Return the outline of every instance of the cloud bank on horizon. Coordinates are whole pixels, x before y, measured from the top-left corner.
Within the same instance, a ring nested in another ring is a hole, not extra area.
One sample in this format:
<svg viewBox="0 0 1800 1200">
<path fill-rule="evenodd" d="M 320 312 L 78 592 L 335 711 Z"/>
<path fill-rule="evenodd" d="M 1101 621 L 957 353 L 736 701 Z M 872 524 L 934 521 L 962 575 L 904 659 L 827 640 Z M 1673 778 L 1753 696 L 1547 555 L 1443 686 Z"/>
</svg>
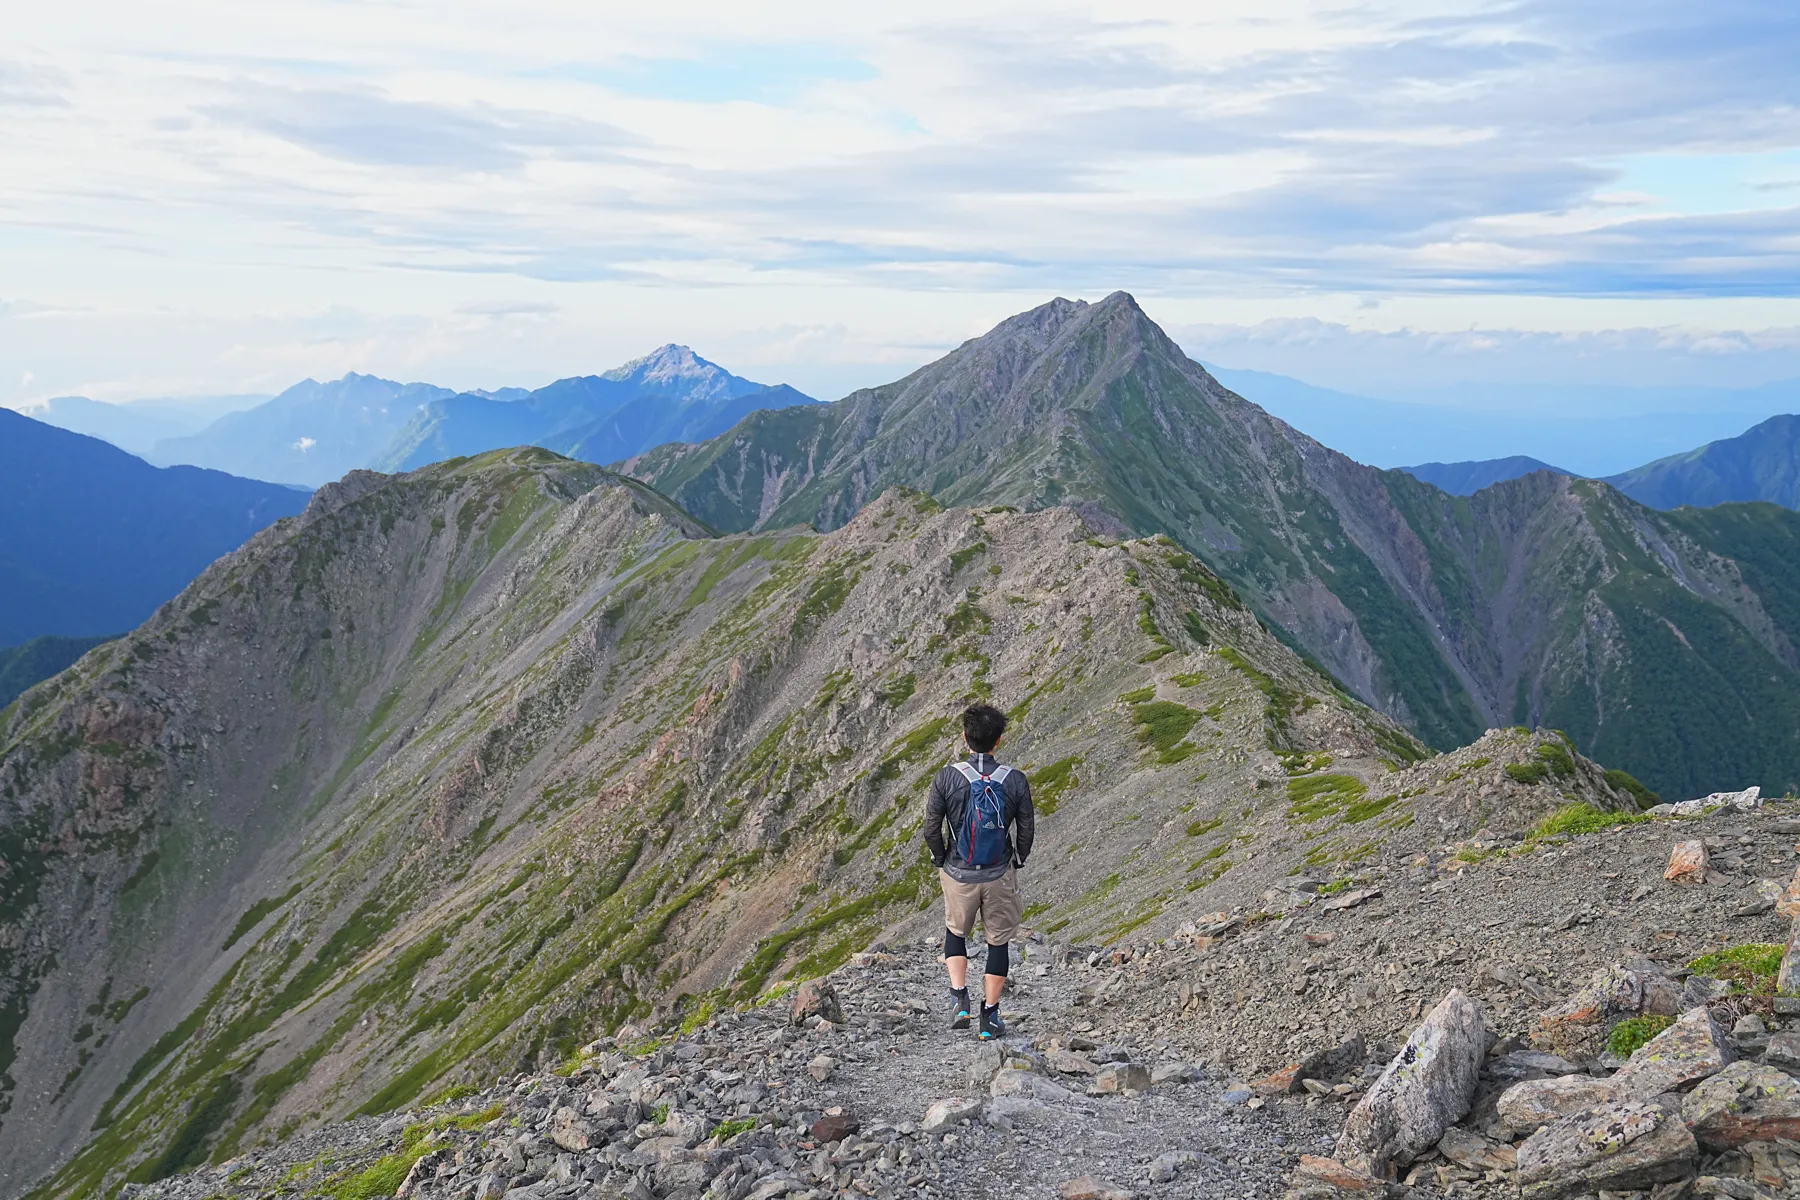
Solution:
<svg viewBox="0 0 1800 1200">
<path fill-rule="evenodd" d="M 252 389 L 353 368 L 469 386 L 527 383 L 608 365 L 668 339 L 826 395 L 897 373 L 1051 293 L 1096 296 L 1123 286 L 1208 350 L 1244 346 L 1236 365 L 1299 372 L 1344 387 L 1402 386 L 1424 361 L 1449 378 L 1487 378 L 1502 349 L 1511 376 L 1633 382 L 1606 370 L 1750 385 L 1800 371 L 1800 8 L 1748 1 L 1291 3 L 921 4 L 880 12 L 810 2 L 763 6 L 669 3 L 627 13 L 571 4 L 477 0 L 447 9 L 308 1 L 245 7 L 177 0 L 158 7 L 79 3 L 17 13 L 1 55 L 0 352 L 16 364 L 14 396 Z M 1356 377 L 1322 378 L 1324 343 L 1381 347 Z"/>
</svg>

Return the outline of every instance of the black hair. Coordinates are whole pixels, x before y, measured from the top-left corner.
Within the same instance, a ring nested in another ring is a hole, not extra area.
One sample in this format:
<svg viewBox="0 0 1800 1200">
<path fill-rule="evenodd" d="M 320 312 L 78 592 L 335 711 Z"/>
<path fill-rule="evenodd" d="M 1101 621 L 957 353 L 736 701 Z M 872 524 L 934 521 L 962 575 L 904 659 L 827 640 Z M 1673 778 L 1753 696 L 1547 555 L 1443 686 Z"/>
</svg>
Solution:
<svg viewBox="0 0 1800 1200">
<path fill-rule="evenodd" d="M 981 753 L 991 752 L 1000 739 L 1008 724 L 1006 715 L 991 705 L 977 703 L 966 708 L 961 715 L 964 737 L 971 749 Z"/>
</svg>

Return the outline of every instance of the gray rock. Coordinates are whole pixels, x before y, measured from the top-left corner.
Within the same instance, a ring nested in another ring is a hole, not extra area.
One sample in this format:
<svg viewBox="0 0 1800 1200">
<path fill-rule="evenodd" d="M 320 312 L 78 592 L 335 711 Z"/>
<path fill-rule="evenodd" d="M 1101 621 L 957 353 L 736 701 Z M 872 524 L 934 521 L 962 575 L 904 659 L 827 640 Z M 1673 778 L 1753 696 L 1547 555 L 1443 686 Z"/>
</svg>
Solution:
<svg viewBox="0 0 1800 1200">
<path fill-rule="evenodd" d="M 1150 1181 L 1156 1183 L 1169 1183 L 1175 1180 L 1181 1167 L 1200 1162 L 1200 1155 L 1192 1151 L 1170 1151 L 1156 1157 L 1150 1164 L 1147 1171 Z"/>
<path fill-rule="evenodd" d="M 1198 1065 L 1187 1063 L 1159 1064 L 1151 1070 L 1151 1085 L 1156 1086 L 1166 1083 L 1185 1084 L 1199 1081 L 1203 1076 L 1203 1071 Z"/>
<path fill-rule="evenodd" d="M 1583 1110 L 1544 1127 L 1518 1147 L 1518 1183 L 1524 1200 L 1552 1200 L 1604 1190 L 1613 1191 L 1639 1190 L 1660 1183 L 1692 1177 L 1699 1146 L 1679 1115 L 1667 1114 L 1656 1104 L 1640 1101 L 1623 1101 Z"/>
<path fill-rule="evenodd" d="M 1691 1008 L 1673 1024 L 1634 1052 L 1611 1080 L 1630 1089 L 1632 1093 L 1646 1099 L 1665 1092 L 1681 1089 L 1717 1073 L 1732 1061 L 1735 1055 L 1724 1033 L 1706 1007 Z"/>
<path fill-rule="evenodd" d="M 1795 916 L 1791 922 L 1783 956 L 1777 975 L 1776 990 L 1783 995 L 1792 995 L 1800 991 L 1800 948 L 1800 916 Z"/>
<path fill-rule="evenodd" d="M 1570 1075 L 1582 1073 L 1583 1069 L 1580 1065 L 1558 1055 L 1544 1051 L 1526 1049 L 1513 1051 L 1503 1056 L 1501 1062 L 1508 1066 L 1516 1067 L 1522 1070 L 1538 1070 L 1550 1075 Z"/>
<path fill-rule="evenodd" d="M 1729 1149 L 1751 1141 L 1800 1140 L 1800 1083 L 1776 1068 L 1739 1061 L 1699 1084 L 1682 1100 L 1681 1115 L 1702 1146 L 1714 1151 Z"/>
<path fill-rule="evenodd" d="M 564 1106 L 558 1108 L 552 1116 L 550 1127 L 550 1138 L 559 1147 L 572 1152 L 582 1152 L 591 1149 L 596 1143 L 593 1127 L 572 1107 Z"/>
<path fill-rule="evenodd" d="M 1132 1200 L 1132 1193 L 1126 1190 L 1114 1187 L 1092 1175 L 1085 1175 L 1062 1183 L 1059 1193 L 1061 1200 Z"/>
<path fill-rule="evenodd" d="M 1093 1075 L 1099 1071 L 1099 1066 L 1088 1058 L 1072 1051 L 1064 1050 L 1051 1050 L 1045 1052 L 1044 1057 L 1049 1068 L 1064 1074 Z"/>
<path fill-rule="evenodd" d="M 1351 1112 L 1336 1147 L 1336 1159 L 1379 1177 L 1409 1163 L 1439 1141 L 1447 1128 L 1467 1113 L 1475 1092 L 1487 1044 L 1487 1034 L 1478 1006 L 1460 990 L 1452 990 L 1413 1032 L 1403 1048 Z"/>
<path fill-rule="evenodd" d="M 1772 1034 L 1762 1059 L 1766 1064 L 1788 1070 L 1800 1069 L 1800 1031 L 1783 1031 Z"/>
<path fill-rule="evenodd" d="M 992 1042 L 982 1042 L 970 1053 L 965 1073 L 967 1082 L 971 1089 L 985 1088 L 1002 1067 L 1004 1056 L 1002 1047 Z"/>
<path fill-rule="evenodd" d="M 655 1189 L 665 1195 L 681 1188 L 700 1188 L 709 1183 L 715 1173 L 714 1165 L 704 1157 L 694 1156 L 659 1164 L 654 1170 Z"/>
<path fill-rule="evenodd" d="M 1582 1110 L 1627 1098 L 1629 1094 L 1626 1088 L 1608 1079 L 1596 1079 L 1582 1074 L 1521 1081 L 1507 1089 L 1497 1101 L 1497 1112 L 1503 1125 L 1513 1133 L 1523 1135 L 1534 1133 L 1543 1126 Z"/>
<path fill-rule="evenodd" d="M 1492 1140 L 1474 1132 L 1453 1126 L 1446 1130 L 1438 1145 L 1438 1150 L 1448 1160 L 1466 1168 L 1482 1172 L 1493 1171 L 1511 1171 L 1516 1165 L 1516 1148 Z"/>
<path fill-rule="evenodd" d="M 1067 1099 L 1074 1093 L 1054 1082 L 1032 1072 L 1013 1069 L 1004 1069 L 996 1073 L 990 1085 L 990 1092 L 993 1097 L 1014 1096 L 1024 1096 L 1038 1101 L 1051 1102 Z"/>
<path fill-rule="evenodd" d="M 957 1097 L 938 1100 L 927 1109 L 921 1127 L 928 1132 L 940 1130 L 977 1117 L 982 1110 L 983 1102 L 980 1098 L 973 1099 Z"/>
<path fill-rule="evenodd" d="M 1128 1063 L 1110 1063 L 1096 1072 L 1090 1091 L 1101 1094 L 1146 1091 L 1150 1086 L 1150 1073 L 1141 1064 Z"/>
<path fill-rule="evenodd" d="M 801 985 L 795 995 L 790 1016 L 791 1024 L 800 1025 L 815 1016 L 839 1024 L 843 1023 L 845 1016 L 833 985 L 821 980 L 814 980 Z"/>
</svg>

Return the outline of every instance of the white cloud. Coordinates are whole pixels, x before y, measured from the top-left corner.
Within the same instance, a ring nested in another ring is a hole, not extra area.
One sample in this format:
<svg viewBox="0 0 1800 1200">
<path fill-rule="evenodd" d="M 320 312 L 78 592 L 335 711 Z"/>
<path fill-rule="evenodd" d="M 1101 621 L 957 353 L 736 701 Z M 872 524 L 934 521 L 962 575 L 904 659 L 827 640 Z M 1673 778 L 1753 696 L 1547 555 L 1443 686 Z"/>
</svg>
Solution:
<svg viewBox="0 0 1800 1200">
<path fill-rule="evenodd" d="M 1217 322 L 1230 305 L 1278 307 L 1283 318 L 1401 312 L 1410 296 L 1454 319 L 1510 329 L 1537 319 L 1522 298 L 1560 297 L 1563 324 L 1729 331 L 1800 320 L 1800 217 L 1792 184 L 1800 141 L 1800 18 L 1790 7 L 1730 0 L 1710 5 L 1409 0 L 1348 10 L 1292 1 L 1035 5 L 929 1 L 907 6 L 665 4 L 633 7 L 477 0 L 423 18 L 415 6 L 291 1 L 242 10 L 180 0 L 148 10 L 123 4 L 39 6 L 15 15 L 0 72 L 0 207 L 9 229 L 0 268 L 18 302 L 65 315 L 39 385 L 57 389 L 230 390 L 359 368 L 497 387 L 532 371 L 596 370 L 665 340 L 744 349 L 750 363 L 906 364 L 1046 295 L 1134 289 L 1160 314 Z M 1746 323 L 1744 297 L 1781 306 Z M 1540 353 L 1503 340 L 1496 354 Z"/>
</svg>

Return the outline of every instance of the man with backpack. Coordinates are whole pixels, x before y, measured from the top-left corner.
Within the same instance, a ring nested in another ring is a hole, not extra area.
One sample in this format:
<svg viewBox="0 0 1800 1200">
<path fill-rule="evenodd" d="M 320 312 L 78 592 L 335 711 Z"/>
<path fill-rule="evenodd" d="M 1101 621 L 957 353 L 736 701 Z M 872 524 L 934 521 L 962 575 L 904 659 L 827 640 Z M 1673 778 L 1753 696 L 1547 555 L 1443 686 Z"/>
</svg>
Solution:
<svg viewBox="0 0 1800 1200">
<path fill-rule="evenodd" d="M 1007 725 L 1007 716 L 989 704 L 974 704 L 962 713 L 963 736 L 970 753 L 966 761 L 951 763 L 938 772 L 929 791 L 923 834 L 944 893 L 946 930 L 944 953 L 953 999 L 952 1029 L 968 1029 L 971 1017 L 967 941 L 979 917 L 986 946 L 983 1002 L 977 1031 L 982 1039 L 1000 1038 L 1006 1032 L 998 1007 L 1009 969 L 1009 944 L 1024 914 L 1016 877 L 1033 848 L 1035 814 L 1025 773 L 999 763 L 994 754 Z"/>
</svg>

